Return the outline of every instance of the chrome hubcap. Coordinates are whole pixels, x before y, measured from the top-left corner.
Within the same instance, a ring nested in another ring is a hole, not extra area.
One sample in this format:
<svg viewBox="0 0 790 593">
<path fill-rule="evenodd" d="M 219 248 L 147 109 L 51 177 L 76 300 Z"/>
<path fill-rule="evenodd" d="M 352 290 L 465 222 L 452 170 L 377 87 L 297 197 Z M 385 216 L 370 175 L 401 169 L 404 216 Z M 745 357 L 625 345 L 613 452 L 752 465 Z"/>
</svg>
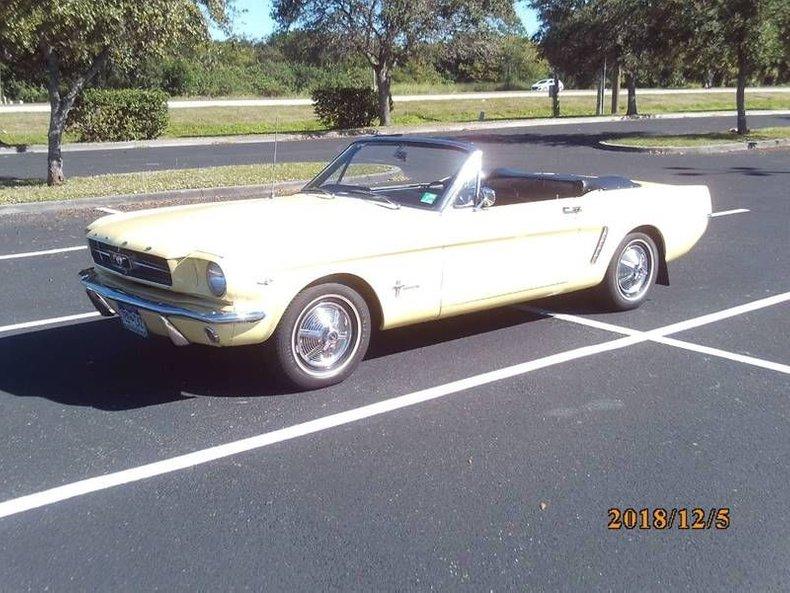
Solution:
<svg viewBox="0 0 790 593">
<path fill-rule="evenodd" d="M 626 246 L 621 255 L 618 263 L 617 274 L 618 291 L 627 299 L 637 299 L 647 289 L 652 269 L 652 253 L 649 247 L 643 241 L 637 240 Z"/>
<path fill-rule="evenodd" d="M 307 306 L 295 324 L 292 343 L 293 352 L 298 364 L 307 372 L 314 375 L 326 375 L 338 372 L 353 355 L 358 342 L 358 317 L 356 311 L 350 303 L 340 296 L 325 296 Z"/>
</svg>

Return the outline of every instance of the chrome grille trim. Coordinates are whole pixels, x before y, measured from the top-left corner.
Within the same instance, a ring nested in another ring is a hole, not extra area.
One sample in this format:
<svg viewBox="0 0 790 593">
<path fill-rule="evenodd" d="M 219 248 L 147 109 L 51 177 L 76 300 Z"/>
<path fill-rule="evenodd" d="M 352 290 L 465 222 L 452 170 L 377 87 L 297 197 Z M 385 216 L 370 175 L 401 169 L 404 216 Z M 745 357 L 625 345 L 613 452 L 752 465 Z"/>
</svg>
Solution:
<svg viewBox="0 0 790 593">
<path fill-rule="evenodd" d="M 172 286 L 172 277 L 169 265 L 166 259 L 160 257 L 118 247 L 89 238 L 89 246 L 93 260 L 98 265 L 104 268 L 131 278 L 139 279 L 165 286 Z"/>
</svg>

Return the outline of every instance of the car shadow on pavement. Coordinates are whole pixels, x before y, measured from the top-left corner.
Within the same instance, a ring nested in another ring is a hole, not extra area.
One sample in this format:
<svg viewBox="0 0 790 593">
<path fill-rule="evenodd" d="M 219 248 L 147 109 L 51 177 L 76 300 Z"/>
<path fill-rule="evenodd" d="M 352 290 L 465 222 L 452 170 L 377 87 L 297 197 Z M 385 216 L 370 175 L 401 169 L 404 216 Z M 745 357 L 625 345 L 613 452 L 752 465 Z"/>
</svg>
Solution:
<svg viewBox="0 0 790 593">
<path fill-rule="evenodd" d="M 790 175 L 790 169 L 784 170 L 775 170 L 751 166 L 733 166 L 721 169 L 681 166 L 668 166 L 664 168 L 675 175 L 683 177 L 701 177 L 710 178 L 714 176 L 727 175 L 741 175 L 751 177 L 768 177 L 776 175 Z"/>
<path fill-rule="evenodd" d="M 256 360 L 245 347 L 232 356 L 232 351 L 205 347 L 177 348 L 164 339 L 154 338 L 146 341 L 123 330 L 116 320 L 97 320 L 75 325 L 52 328 L 0 338 L 0 390 L 17 396 L 45 398 L 64 405 L 87 406 L 110 411 L 131 409 L 190 399 L 192 395 L 214 395 L 216 391 L 227 393 L 281 393 L 265 383 L 266 376 L 260 360 Z"/>
<path fill-rule="evenodd" d="M 502 133 L 469 133 L 459 137 L 463 140 L 480 144 L 507 145 L 521 144 L 534 145 L 541 145 L 555 147 L 576 147 L 585 146 L 597 148 L 599 140 L 615 136 L 615 134 L 557 133 Z"/>
<path fill-rule="evenodd" d="M 606 131 L 595 133 L 578 132 L 574 133 L 475 133 L 465 134 L 462 139 L 479 144 L 502 145 L 539 145 L 553 147 L 588 147 L 608 151 L 616 151 L 616 149 L 599 144 L 600 142 L 619 138 L 648 138 L 657 132 L 631 131 Z"/>
<path fill-rule="evenodd" d="M 366 359 L 373 359 L 409 350 L 421 348 L 502 329 L 538 320 L 542 316 L 510 307 L 504 307 L 482 312 L 463 315 L 374 333 Z"/>
<path fill-rule="evenodd" d="M 78 324 L 44 329 L 0 338 L 0 391 L 16 396 L 44 398 L 63 405 L 91 407 L 107 411 L 120 411 L 177 402 L 199 397 L 263 397 L 291 394 L 293 390 L 281 384 L 261 345 L 222 349 L 200 346 L 177 348 L 161 337 L 144 340 L 123 330 L 116 320 L 99 319 Z M 536 320 L 540 316 L 510 308 L 502 309 L 374 333 L 366 359 L 372 359 L 484 333 Z"/>
</svg>

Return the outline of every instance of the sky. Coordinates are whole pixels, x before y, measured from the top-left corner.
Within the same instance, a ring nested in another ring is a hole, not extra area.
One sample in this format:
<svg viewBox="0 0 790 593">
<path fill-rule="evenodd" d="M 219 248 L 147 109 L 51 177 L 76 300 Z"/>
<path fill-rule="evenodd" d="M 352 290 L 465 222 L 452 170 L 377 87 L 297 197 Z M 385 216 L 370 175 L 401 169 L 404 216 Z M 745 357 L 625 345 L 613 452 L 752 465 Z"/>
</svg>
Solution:
<svg viewBox="0 0 790 593">
<path fill-rule="evenodd" d="M 251 39 L 258 39 L 268 36 L 274 29 L 274 24 L 270 16 L 271 0 L 236 0 L 235 4 L 239 13 L 234 20 L 233 25 L 234 34 Z M 538 25 L 537 17 L 534 11 L 519 2 L 516 7 L 528 34 L 531 35 L 537 31 Z M 225 38 L 220 32 L 214 31 L 214 37 L 218 39 Z"/>
</svg>

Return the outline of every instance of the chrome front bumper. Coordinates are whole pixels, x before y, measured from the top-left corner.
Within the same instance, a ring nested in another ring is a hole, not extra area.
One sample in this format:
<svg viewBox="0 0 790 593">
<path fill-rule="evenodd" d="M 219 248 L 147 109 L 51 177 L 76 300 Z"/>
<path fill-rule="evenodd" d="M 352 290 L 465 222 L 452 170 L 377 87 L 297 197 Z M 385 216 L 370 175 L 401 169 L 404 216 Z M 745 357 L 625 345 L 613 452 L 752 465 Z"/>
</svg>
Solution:
<svg viewBox="0 0 790 593">
<path fill-rule="evenodd" d="M 259 311 L 246 311 L 242 312 L 213 310 L 201 311 L 142 298 L 119 289 L 106 286 L 99 281 L 93 267 L 80 272 L 80 279 L 91 301 L 99 312 L 105 316 L 112 316 L 116 314 L 108 302 L 107 299 L 155 313 L 163 317 L 180 317 L 194 320 L 210 324 L 221 324 L 243 322 L 256 322 L 265 318 L 265 312 Z"/>
</svg>

